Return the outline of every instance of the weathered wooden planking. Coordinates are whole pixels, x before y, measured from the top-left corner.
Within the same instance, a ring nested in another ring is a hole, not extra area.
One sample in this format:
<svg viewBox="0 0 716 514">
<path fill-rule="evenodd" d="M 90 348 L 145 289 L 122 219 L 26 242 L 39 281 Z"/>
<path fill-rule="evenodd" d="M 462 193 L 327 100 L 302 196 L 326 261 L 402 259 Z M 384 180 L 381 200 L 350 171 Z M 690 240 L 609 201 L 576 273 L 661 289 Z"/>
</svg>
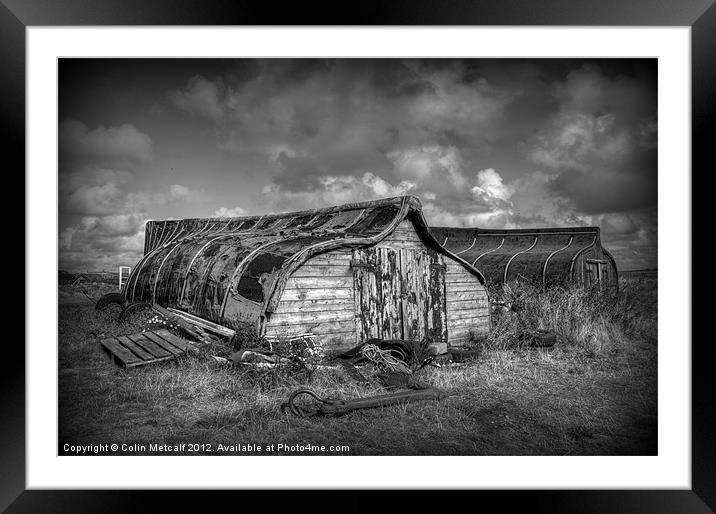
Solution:
<svg viewBox="0 0 716 514">
<path fill-rule="evenodd" d="M 150 360 L 154 358 L 154 355 L 147 351 L 143 348 L 135 343 L 130 339 L 126 336 L 118 336 L 116 339 L 125 347 L 133 353 L 143 360 Z"/>
<path fill-rule="evenodd" d="M 294 313 L 299 312 L 330 311 L 335 311 L 354 310 L 353 298 L 343 300 L 329 299 L 297 300 L 295 301 L 280 301 L 274 314 Z"/>
<path fill-rule="evenodd" d="M 301 312 L 295 313 L 275 313 L 270 316 L 269 323 L 274 324 L 291 324 L 330 323 L 344 321 L 353 321 L 355 316 L 353 309 L 350 310 Z"/>
<path fill-rule="evenodd" d="M 343 266 L 338 266 L 334 265 L 330 266 L 326 265 L 304 265 L 297 269 L 290 277 L 326 277 L 335 276 L 333 277 L 341 276 L 352 277 L 352 271 L 348 264 L 347 260 Z M 292 281 L 290 278 L 288 282 Z"/>
<path fill-rule="evenodd" d="M 144 361 L 122 345 L 120 343 L 116 338 L 109 338 L 101 340 L 101 345 L 106 349 L 115 360 L 125 367 L 135 366 L 143 363 Z"/>
<path fill-rule="evenodd" d="M 449 331 L 451 330 L 474 327 L 481 329 L 485 327 L 489 328 L 490 322 L 489 317 L 485 316 L 468 318 L 455 318 L 448 316 L 448 327 Z"/>
<path fill-rule="evenodd" d="M 483 286 L 476 282 L 473 284 L 464 283 L 462 284 L 446 284 L 446 290 L 448 295 L 456 293 L 465 292 L 480 291 L 484 295 L 484 291 Z M 448 296 L 448 300 L 450 299 Z"/>
<path fill-rule="evenodd" d="M 487 297 L 484 292 L 476 289 L 468 291 L 460 291 L 456 292 L 447 290 L 448 300 L 447 298 L 448 303 L 456 301 L 471 300 L 476 300 L 484 302 L 485 304 L 489 303 Z"/>
<path fill-rule="evenodd" d="M 351 256 L 349 252 L 343 254 L 321 254 L 313 257 L 306 261 L 306 265 L 336 266 L 339 267 L 349 266 Z"/>
<path fill-rule="evenodd" d="M 353 280 L 352 276 L 346 275 L 347 276 L 327 277 L 292 277 L 290 285 L 297 289 L 321 289 L 344 288 L 351 288 L 353 284 Z"/>
<path fill-rule="evenodd" d="M 352 283 L 350 287 L 346 287 L 327 289 L 309 289 L 285 288 L 281 299 L 287 301 L 332 299 L 347 299 L 353 302 L 354 294 Z"/>
<path fill-rule="evenodd" d="M 145 349 L 151 353 L 156 357 L 168 357 L 173 354 L 167 350 L 160 345 L 158 345 L 146 337 L 142 334 L 132 334 L 127 336 L 134 342 Z"/>
<path fill-rule="evenodd" d="M 406 241 L 386 241 L 384 240 L 376 245 L 376 247 L 381 248 L 403 249 L 420 250 L 425 250 L 425 246 L 422 242 Z"/>
<path fill-rule="evenodd" d="M 477 277 L 472 275 L 467 276 L 463 274 L 452 273 L 448 273 L 446 276 L 446 284 L 473 284 L 477 288 L 484 288 Z"/>
<path fill-rule="evenodd" d="M 169 307 L 167 307 L 167 310 L 182 319 L 200 328 L 221 336 L 229 338 L 233 337 L 235 334 L 235 330 L 229 328 L 212 322 L 189 313 Z"/>
<path fill-rule="evenodd" d="M 174 355 L 181 355 L 184 351 L 176 347 L 164 339 L 155 334 L 143 333 L 144 337 L 167 352 Z"/>
<path fill-rule="evenodd" d="M 179 326 L 183 331 L 200 341 L 205 341 L 203 330 L 197 327 L 185 320 L 169 311 L 163 307 L 156 303 L 153 303 L 153 308 L 168 320 L 169 320 Z"/>
<path fill-rule="evenodd" d="M 288 335 L 310 333 L 317 335 L 342 332 L 351 332 L 355 330 L 355 321 L 342 321 L 344 322 L 326 323 L 287 324 L 267 324 L 266 335 L 280 335 L 284 333 Z"/>
<path fill-rule="evenodd" d="M 460 299 L 456 299 L 447 302 L 449 307 L 453 310 L 474 309 L 480 309 L 485 310 L 487 307 L 489 302 L 485 299 L 477 297 L 472 298 Z"/>
<path fill-rule="evenodd" d="M 483 317 L 481 318 L 455 319 L 448 319 L 448 332 L 452 330 L 466 328 L 473 328 L 482 331 L 488 329 L 489 331 L 489 318 Z"/>
<path fill-rule="evenodd" d="M 157 331 L 149 331 L 139 334 L 131 334 L 100 340 L 102 346 L 112 357 L 115 362 L 124 367 L 134 367 L 174 359 L 183 354 L 191 347 L 190 343 L 170 333 L 165 329 Z"/>
<path fill-rule="evenodd" d="M 162 329 L 154 332 L 154 334 L 161 337 L 175 346 L 184 351 L 189 351 L 195 347 L 188 341 L 178 337 L 165 329 Z"/>
</svg>

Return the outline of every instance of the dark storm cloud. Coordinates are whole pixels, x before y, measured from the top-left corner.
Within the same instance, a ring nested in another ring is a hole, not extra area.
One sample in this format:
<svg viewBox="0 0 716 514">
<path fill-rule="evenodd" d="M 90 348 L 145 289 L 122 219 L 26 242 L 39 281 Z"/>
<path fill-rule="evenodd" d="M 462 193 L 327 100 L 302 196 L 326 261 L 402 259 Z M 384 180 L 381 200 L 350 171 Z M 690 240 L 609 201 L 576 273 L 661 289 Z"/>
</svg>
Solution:
<svg viewBox="0 0 716 514">
<path fill-rule="evenodd" d="M 635 209 L 655 204 L 657 197 L 656 118 L 656 100 L 652 84 L 644 84 L 644 77 L 607 76 L 597 65 L 587 64 L 568 74 L 565 80 L 556 84 L 553 89 L 555 98 L 559 101 L 559 109 L 543 126 L 532 139 L 528 155 L 531 160 L 554 174 L 549 184 L 554 192 L 570 200 L 577 209 L 590 213 Z"/>
<path fill-rule="evenodd" d="M 82 122 L 68 117 L 59 123 L 59 191 L 59 203 L 61 230 L 59 238 L 60 268 L 71 271 L 101 268 L 110 270 L 120 264 L 135 262 L 139 257 L 143 248 L 144 225 L 149 217 L 147 212 L 149 208 L 176 202 L 190 202 L 204 194 L 200 191 L 194 191 L 182 185 L 173 184 L 162 190 L 154 192 L 129 192 L 126 187 L 135 181 L 137 168 L 153 159 L 153 143 L 150 137 L 132 125 L 89 127 Z"/>
</svg>

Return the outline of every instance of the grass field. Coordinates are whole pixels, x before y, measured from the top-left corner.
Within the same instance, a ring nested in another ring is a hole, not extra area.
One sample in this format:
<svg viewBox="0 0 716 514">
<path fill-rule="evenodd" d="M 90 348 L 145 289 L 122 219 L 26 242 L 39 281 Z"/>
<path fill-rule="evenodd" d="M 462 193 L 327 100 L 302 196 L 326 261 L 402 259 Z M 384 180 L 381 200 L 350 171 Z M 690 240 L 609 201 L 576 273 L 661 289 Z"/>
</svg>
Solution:
<svg viewBox="0 0 716 514">
<path fill-rule="evenodd" d="M 385 392 L 377 383 L 358 383 L 339 368 L 319 368 L 308 383 L 306 376 L 237 367 L 216 367 L 201 355 L 125 371 L 110 362 L 99 346 L 99 338 L 142 330 L 140 325 L 119 325 L 116 311 L 98 312 L 77 290 L 61 292 L 59 311 L 59 454 L 74 454 L 63 445 L 132 444 L 134 450 L 101 453 L 155 455 L 149 444 L 186 444 L 185 449 L 170 454 L 242 454 L 242 448 L 220 449 L 219 445 L 262 445 L 266 454 L 307 454 L 290 450 L 292 445 L 326 445 L 325 454 L 360 455 L 655 455 L 657 451 L 657 345 L 656 276 L 623 279 L 618 293 L 606 294 L 577 290 L 555 290 L 545 293 L 519 284 L 493 293 L 514 305 L 514 311 L 497 317 L 491 337 L 473 345 L 482 352 L 475 362 L 423 368 L 418 374 L 421 381 L 445 389 L 451 396 L 442 400 L 353 412 L 340 417 L 298 418 L 281 412 L 279 406 L 294 389 L 307 386 L 324 396 L 352 398 Z M 558 343 L 550 349 L 524 348 L 516 337 L 522 328 L 542 328 L 556 331 Z M 222 356 L 235 348 L 215 347 L 204 351 Z M 211 445 L 211 451 L 190 452 L 191 445 Z M 271 445 L 286 444 L 282 450 L 265 451 Z M 330 445 L 343 445 L 338 451 L 330 452 Z"/>
</svg>

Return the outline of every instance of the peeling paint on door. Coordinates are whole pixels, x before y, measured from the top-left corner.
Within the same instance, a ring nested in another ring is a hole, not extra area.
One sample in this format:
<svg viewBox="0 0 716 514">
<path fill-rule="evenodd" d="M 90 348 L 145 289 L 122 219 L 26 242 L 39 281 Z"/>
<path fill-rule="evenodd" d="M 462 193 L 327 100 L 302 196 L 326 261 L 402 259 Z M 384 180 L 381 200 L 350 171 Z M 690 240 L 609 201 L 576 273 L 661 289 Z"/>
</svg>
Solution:
<svg viewBox="0 0 716 514">
<path fill-rule="evenodd" d="M 354 250 L 352 264 L 356 295 L 357 329 L 361 340 L 370 338 L 428 340 L 435 342 L 447 342 L 445 291 L 445 266 L 443 256 L 432 250 L 425 251 L 403 248 L 374 247 Z"/>
</svg>

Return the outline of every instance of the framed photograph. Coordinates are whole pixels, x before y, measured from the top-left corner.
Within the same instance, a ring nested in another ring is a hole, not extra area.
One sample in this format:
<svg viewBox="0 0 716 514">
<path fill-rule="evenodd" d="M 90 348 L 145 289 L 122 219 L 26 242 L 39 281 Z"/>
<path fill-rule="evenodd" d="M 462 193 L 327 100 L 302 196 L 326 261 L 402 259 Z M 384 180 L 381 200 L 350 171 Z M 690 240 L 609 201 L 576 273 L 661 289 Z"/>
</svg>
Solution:
<svg viewBox="0 0 716 514">
<path fill-rule="evenodd" d="M 365 10 L 350 20 L 318 5 L 290 14 L 260 7 L 151 3 L 139 10 L 107 0 L 88 10 L 82 3 L 33 1 L 0 6 L 5 69 L 3 118 L 8 150 L 26 171 L 26 348 L 13 361 L 26 363 L 5 373 L 2 505 L 15 512 L 53 510 L 53 504 L 135 507 L 121 489 L 355 489 L 466 489 L 478 494 L 522 494 L 504 501 L 537 503 L 544 510 L 709 512 L 716 503 L 712 406 L 705 369 L 714 350 L 692 339 L 692 170 L 708 162 L 705 133 L 713 122 L 715 9 L 710 1 L 671 5 L 644 0 L 597 9 L 590 2 L 541 3 L 458 2 L 447 7 L 426 2 Z"/>
</svg>

